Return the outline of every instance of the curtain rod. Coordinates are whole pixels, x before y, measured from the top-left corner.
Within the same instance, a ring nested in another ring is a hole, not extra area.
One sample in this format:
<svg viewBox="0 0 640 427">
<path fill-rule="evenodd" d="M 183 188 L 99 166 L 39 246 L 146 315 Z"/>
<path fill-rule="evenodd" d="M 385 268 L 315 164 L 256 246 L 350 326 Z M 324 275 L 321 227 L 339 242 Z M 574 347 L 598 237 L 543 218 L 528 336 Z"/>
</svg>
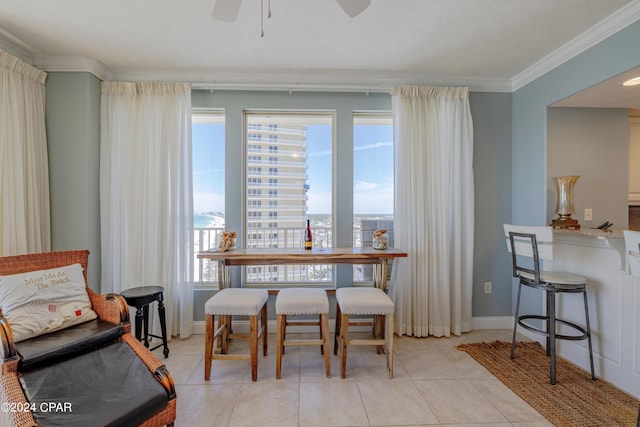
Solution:
<svg viewBox="0 0 640 427">
<path fill-rule="evenodd" d="M 370 93 L 391 93 L 391 87 L 377 86 L 334 85 L 295 84 L 283 84 L 223 83 L 192 83 L 191 86 L 193 90 L 207 90 L 211 91 L 220 90 L 232 90 L 245 91 L 249 90 L 260 91 L 279 91 L 292 93 L 295 92 L 352 92 L 369 94 Z"/>
</svg>

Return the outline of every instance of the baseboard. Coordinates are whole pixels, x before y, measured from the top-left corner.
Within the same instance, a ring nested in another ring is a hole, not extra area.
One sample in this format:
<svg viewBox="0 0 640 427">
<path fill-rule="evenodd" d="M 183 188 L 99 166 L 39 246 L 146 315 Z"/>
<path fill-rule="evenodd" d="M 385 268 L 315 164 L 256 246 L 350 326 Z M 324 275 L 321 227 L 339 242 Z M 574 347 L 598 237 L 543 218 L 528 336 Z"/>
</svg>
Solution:
<svg viewBox="0 0 640 427">
<path fill-rule="evenodd" d="M 484 317 L 472 317 L 472 325 L 474 330 L 493 329 L 509 329 L 513 328 L 514 317 L 510 316 L 486 316 Z M 233 323 L 233 329 L 239 333 L 249 333 L 249 324 L 248 320 L 235 320 Z M 288 331 L 294 333 L 310 333 L 319 331 L 317 327 L 309 326 L 296 326 L 288 328 Z M 206 327 L 204 321 L 193 321 L 193 334 L 205 334 Z M 276 329 L 276 320 L 268 320 L 267 327 L 269 333 L 275 333 Z M 335 328 L 335 319 L 329 319 L 329 330 L 333 332 Z M 365 331 L 367 327 L 358 327 Z M 353 330 L 358 330 L 358 328 L 353 328 Z"/>
<path fill-rule="evenodd" d="M 472 317 L 472 328 L 475 330 L 498 329 L 512 329 L 514 322 L 514 316 L 484 316 L 480 317 Z"/>
</svg>

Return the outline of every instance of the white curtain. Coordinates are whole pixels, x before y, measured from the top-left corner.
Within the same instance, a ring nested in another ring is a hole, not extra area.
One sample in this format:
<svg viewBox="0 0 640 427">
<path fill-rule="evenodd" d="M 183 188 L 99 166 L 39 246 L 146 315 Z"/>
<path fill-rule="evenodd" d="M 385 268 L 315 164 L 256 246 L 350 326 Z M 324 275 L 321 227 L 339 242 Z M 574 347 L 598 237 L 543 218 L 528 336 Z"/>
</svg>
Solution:
<svg viewBox="0 0 640 427">
<path fill-rule="evenodd" d="M 191 149 L 191 91 L 188 83 L 153 83 L 103 82 L 101 104 L 100 200 L 101 204 L 102 291 L 118 293 L 127 288 L 152 285 L 163 285 L 168 334 L 187 337 L 192 333 L 193 315 L 193 235 Z M 157 310 L 154 310 L 154 331 L 158 331 Z"/>
<path fill-rule="evenodd" d="M 395 303 L 395 333 L 420 337 L 458 335 L 471 329 L 471 310 L 474 228 L 473 131 L 467 88 L 413 87 L 395 87 L 392 93 L 395 147 L 395 205 L 394 222 L 395 246 L 408 252 L 408 258 L 398 260 L 394 266 L 391 283 L 391 295 Z"/>
<path fill-rule="evenodd" d="M 45 123 L 45 87 L 46 73 L 1 50 L 0 51 L 0 256 L 51 251 L 48 163 Z"/>
</svg>

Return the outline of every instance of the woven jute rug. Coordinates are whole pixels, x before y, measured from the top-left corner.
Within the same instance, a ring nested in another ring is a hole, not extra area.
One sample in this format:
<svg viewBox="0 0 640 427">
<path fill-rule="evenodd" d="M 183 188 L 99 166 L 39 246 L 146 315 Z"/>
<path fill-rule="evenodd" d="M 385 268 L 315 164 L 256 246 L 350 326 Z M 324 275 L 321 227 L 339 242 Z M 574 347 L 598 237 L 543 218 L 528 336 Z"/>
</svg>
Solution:
<svg viewBox="0 0 640 427">
<path fill-rule="evenodd" d="M 510 359 L 511 343 L 497 341 L 489 343 L 462 344 L 457 348 L 468 353 L 508 387 L 542 415 L 550 422 L 557 426 L 636 426 L 640 404 L 637 399 L 603 380 L 591 381 L 590 373 L 558 357 L 556 367 L 557 371 L 555 387 L 549 383 L 549 359 L 541 345 L 536 342 L 518 342 L 516 346 L 515 359 Z"/>
</svg>

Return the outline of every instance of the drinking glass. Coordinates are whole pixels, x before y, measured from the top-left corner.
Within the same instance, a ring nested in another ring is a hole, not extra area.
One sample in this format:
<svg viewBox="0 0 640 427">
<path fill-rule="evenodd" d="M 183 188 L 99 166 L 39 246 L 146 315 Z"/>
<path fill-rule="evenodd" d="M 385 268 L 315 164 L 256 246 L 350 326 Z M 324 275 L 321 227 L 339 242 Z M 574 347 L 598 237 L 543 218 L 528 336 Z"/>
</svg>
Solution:
<svg viewBox="0 0 640 427">
<path fill-rule="evenodd" d="M 323 245 L 322 241 L 323 242 L 326 237 L 326 230 L 324 229 L 318 229 L 315 233 L 316 241 L 317 239 L 320 243 L 320 247 L 319 251 L 322 252 L 324 251 Z"/>
</svg>

